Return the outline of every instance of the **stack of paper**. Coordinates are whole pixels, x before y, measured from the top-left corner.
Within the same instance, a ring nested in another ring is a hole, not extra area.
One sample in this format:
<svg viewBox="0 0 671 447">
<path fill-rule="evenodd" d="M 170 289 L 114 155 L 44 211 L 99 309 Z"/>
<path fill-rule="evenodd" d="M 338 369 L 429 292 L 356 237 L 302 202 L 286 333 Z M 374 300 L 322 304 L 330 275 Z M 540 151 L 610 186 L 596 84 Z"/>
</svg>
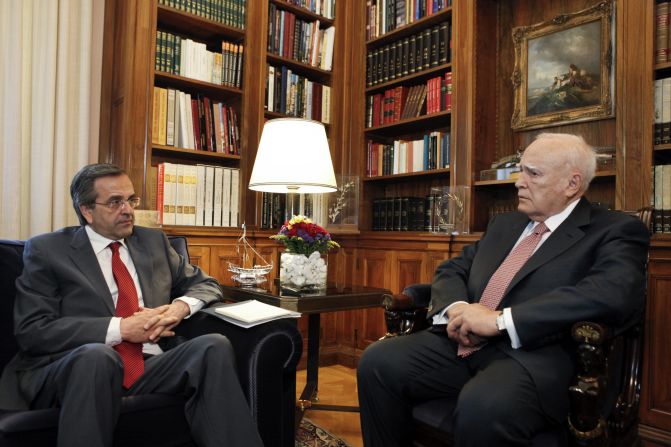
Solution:
<svg viewBox="0 0 671 447">
<path fill-rule="evenodd" d="M 214 310 L 217 316 L 233 324 L 247 328 L 270 321 L 283 318 L 297 318 L 301 316 L 300 312 L 291 311 L 267 304 L 254 300 L 248 300 L 240 302 L 229 304 L 215 308 Z"/>
</svg>

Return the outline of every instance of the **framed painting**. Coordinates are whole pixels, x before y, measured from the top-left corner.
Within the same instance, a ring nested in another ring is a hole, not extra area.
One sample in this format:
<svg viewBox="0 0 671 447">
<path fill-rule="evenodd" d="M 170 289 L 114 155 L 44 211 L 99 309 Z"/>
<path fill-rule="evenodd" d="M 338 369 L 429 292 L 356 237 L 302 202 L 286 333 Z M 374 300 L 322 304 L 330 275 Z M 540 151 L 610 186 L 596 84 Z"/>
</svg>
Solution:
<svg viewBox="0 0 671 447">
<path fill-rule="evenodd" d="M 587 9 L 575 13 L 560 15 L 548 21 L 528 26 L 513 28 L 513 39 L 515 51 L 515 66 L 512 78 L 514 93 L 514 108 L 511 124 L 513 129 L 518 130 L 560 125 L 578 121 L 596 120 L 613 116 L 614 67 L 613 4 L 611 0 L 601 2 Z"/>
</svg>

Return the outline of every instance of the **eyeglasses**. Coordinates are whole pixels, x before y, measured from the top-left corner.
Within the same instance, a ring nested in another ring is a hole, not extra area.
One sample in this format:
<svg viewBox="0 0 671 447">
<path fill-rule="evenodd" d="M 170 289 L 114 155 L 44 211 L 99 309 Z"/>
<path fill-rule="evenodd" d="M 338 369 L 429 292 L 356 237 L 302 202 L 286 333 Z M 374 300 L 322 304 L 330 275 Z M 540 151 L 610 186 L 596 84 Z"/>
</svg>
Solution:
<svg viewBox="0 0 671 447">
<path fill-rule="evenodd" d="M 105 206 L 111 210 L 117 210 L 122 208 L 126 203 L 130 208 L 134 209 L 138 207 L 141 201 L 141 197 L 134 197 L 126 200 L 122 199 L 114 199 L 107 202 L 93 202 L 96 204 Z"/>
</svg>

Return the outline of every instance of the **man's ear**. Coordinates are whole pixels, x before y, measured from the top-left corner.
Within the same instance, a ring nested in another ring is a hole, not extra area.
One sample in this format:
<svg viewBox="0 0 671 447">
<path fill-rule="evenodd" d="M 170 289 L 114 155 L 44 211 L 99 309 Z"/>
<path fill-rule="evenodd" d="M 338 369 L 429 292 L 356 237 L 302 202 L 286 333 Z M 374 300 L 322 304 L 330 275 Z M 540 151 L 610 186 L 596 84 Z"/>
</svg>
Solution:
<svg viewBox="0 0 671 447">
<path fill-rule="evenodd" d="M 89 225 L 92 223 L 92 212 L 90 208 L 88 206 L 84 205 L 79 205 L 79 209 L 86 221 Z"/>
<path fill-rule="evenodd" d="M 581 174 L 576 172 L 577 173 L 572 173 L 569 179 L 566 191 L 567 196 L 572 198 L 579 194 L 582 188 L 583 179 Z"/>
</svg>

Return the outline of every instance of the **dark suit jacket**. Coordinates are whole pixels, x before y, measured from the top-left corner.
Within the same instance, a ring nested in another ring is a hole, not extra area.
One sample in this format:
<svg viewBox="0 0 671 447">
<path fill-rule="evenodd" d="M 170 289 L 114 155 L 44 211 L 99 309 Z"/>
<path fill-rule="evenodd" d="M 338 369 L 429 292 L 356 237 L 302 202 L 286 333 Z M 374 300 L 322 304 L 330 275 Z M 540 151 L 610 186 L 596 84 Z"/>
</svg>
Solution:
<svg viewBox="0 0 671 447">
<path fill-rule="evenodd" d="M 598 321 L 623 329 L 644 307 L 645 271 L 650 232 L 639 220 L 623 213 L 610 211 L 591 205 L 584 197 L 565 221 L 548 238 L 514 277 L 506 292 L 499 308 L 510 307 L 514 323 L 522 345 L 520 349 L 512 349 L 508 336 L 499 337 L 493 342 L 527 369 L 537 386 L 544 410 L 553 417 L 563 420 L 568 410 L 568 396 L 566 390 L 574 369 L 572 357 L 566 344 L 572 323 L 584 320 Z M 491 220 L 486 232 L 478 243 L 464 249 L 461 256 L 445 262 L 438 267 L 432 284 L 430 316 L 456 301 L 478 302 L 491 276 L 509 253 L 529 221 L 526 215 L 516 212 L 497 216 Z"/>
<path fill-rule="evenodd" d="M 73 349 L 88 343 L 104 343 L 110 320 L 115 314 L 114 304 L 84 227 L 69 227 L 55 232 L 37 236 L 26 242 L 24 253 L 24 271 L 17 281 L 17 294 L 14 307 L 15 332 L 20 351 L 5 368 L 0 383 L 0 408 L 25 409 L 39 390 L 39 384 L 31 380 L 40 368 L 67 354 Z M 174 251 L 162 231 L 135 226 L 133 233 L 126 242 L 137 271 L 145 306 L 151 308 L 170 303 L 172 299 L 186 295 L 208 303 L 222 298 L 221 291 L 216 281 L 206 275 L 197 267 L 191 265 Z"/>
</svg>

